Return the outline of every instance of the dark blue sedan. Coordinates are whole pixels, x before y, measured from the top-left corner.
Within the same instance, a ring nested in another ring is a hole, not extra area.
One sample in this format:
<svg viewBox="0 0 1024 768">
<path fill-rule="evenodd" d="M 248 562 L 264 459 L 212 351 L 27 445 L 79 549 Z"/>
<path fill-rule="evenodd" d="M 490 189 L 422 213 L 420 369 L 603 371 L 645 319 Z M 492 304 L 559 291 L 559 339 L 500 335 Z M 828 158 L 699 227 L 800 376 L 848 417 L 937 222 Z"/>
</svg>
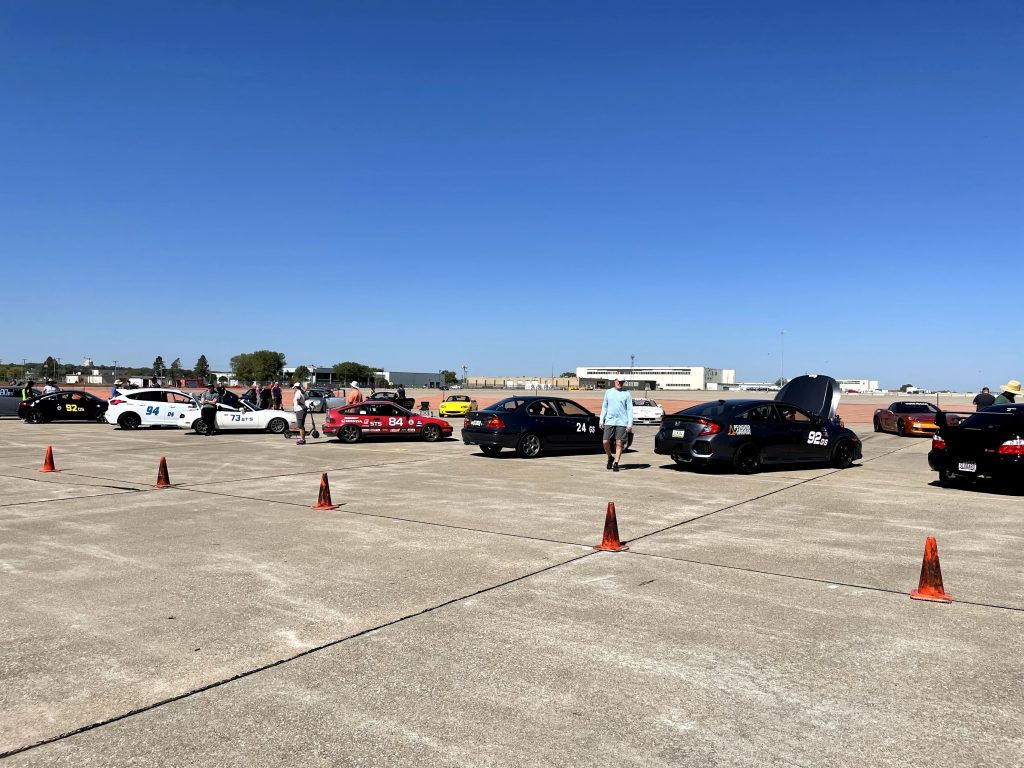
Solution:
<svg viewBox="0 0 1024 768">
<path fill-rule="evenodd" d="M 513 449 L 522 458 L 533 458 L 544 452 L 570 450 L 598 450 L 602 448 L 602 432 L 599 428 L 599 417 L 574 401 L 562 398 L 538 396 L 523 396 L 504 399 L 482 410 L 472 411 L 467 414 L 462 431 L 463 442 L 468 445 L 478 445 L 485 455 L 495 456 L 504 448 Z M 632 443 L 633 434 L 629 433 L 627 446 Z"/>
</svg>

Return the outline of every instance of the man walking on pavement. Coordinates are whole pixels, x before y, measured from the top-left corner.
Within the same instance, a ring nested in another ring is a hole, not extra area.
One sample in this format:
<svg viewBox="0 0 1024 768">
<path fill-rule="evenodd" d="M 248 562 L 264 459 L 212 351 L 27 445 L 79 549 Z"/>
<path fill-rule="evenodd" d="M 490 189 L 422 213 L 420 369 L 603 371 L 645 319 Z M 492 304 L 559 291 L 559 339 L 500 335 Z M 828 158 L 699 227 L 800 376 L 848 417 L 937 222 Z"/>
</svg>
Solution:
<svg viewBox="0 0 1024 768">
<path fill-rule="evenodd" d="M 607 469 L 618 472 L 622 452 L 628 435 L 632 430 L 633 414 L 632 397 L 629 392 L 623 390 L 623 380 L 616 377 L 612 387 L 605 392 L 599 419 L 599 426 L 603 431 L 603 447 L 607 457 Z M 615 454 L 613 459 L 611 443 L 614 439 L 615 445 Z"/>
<path fill-rule="evenodd" d="M 306 445 L 305 434 L 306 398 L 301 381 L 293 384 L 294 393 L 293 398 L 293 411 L 295 416 L 296 424 L 300 434 L 300 439 L 295 443 L 298 445 Z"/>
</svg>

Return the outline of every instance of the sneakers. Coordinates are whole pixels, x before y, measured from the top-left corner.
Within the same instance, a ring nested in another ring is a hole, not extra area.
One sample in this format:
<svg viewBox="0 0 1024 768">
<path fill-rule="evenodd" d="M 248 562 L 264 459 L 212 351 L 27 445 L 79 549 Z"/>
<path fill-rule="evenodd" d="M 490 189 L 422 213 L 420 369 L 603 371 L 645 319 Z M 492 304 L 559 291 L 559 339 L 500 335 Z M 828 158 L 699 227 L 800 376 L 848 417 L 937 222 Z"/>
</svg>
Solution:
<svg viewBox="0 0 1024 768">
<path fill-rule="evenodd" d="M 301 440 L 296 441 L 296 445 L 305 445 L 306 443 L 307 442 L 303 439 L 299 439 Z"/>
<path fill-rule="evenodd" d="M 612 471 L 615 472 L 619 472 L 619 465 L 617 462 L 613 464 Z"/>
<path fill-rule="evenodd" d="M 611 470 L 613 467 L 614 460 L 613 458 L 609 456 L 607 460 L 607 462 L 606 469 Z"/>
</svg>

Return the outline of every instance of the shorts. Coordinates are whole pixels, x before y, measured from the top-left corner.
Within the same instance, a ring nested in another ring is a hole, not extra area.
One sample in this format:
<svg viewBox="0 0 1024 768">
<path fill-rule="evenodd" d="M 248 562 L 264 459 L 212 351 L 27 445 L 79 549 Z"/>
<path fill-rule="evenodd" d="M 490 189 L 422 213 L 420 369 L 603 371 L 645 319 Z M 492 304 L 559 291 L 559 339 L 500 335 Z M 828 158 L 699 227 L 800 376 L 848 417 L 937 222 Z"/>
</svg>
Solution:
<svg viewBox="0 0 1024 768">
<path fill-rule="evenodd" d="M 627 427 L 620 425 L 607 425 L 604 427 L 603 438 L 604 441 L 611 441 L 613 440 L 625 443 L 627 436 Z"/>
<path fill-rule="evenodd" d="M 306 416 L 307 410 L 301 410 L 299 411 L 295 411 L 294 415 L 297 427 L 303 426 Z"/>
</svg>

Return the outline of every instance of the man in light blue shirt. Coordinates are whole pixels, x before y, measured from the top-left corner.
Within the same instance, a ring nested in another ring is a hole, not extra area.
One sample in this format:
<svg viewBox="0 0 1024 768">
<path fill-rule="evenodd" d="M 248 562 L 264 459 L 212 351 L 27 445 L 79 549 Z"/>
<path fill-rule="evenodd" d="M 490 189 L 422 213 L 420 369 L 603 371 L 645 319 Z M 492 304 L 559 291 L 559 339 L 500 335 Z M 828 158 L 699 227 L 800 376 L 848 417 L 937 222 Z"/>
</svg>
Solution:
<svg viewBox="0 0 1024 768">
<path fill-rule="evenodd" d="M 613 383 L 613 388 L 606 390 L 599 419 L 599 425 L 603 430 L 603 445 L 607 458 L 607 469 L 618 472 L 621 455 L 628 433 L 632 431 L 633 413 L 632 395 L 628 392 L 623 390 L 623 382 L 622 378 L 616 378 Z M 615 440 L 615 457 L 611 456 L 611 440 Z"/>
</svg>

